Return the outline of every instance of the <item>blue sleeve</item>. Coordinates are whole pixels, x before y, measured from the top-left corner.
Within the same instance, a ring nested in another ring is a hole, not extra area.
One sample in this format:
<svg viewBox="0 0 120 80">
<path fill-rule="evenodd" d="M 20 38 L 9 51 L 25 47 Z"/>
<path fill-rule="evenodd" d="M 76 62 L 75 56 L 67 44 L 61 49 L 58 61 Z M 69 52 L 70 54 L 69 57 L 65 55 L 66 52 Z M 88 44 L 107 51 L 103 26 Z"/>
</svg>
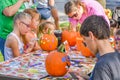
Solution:
<svg viewBox="0 0 120 80">
<path fill-rule="evenodd" d="M 111 75 L 110 70 L 107 65 L 105 66 L 101 66 L 95 67 L 94 71 L 93 72 L 90 77 L 90 80 L 112 80 L 112 79 Z"/>
</svg>

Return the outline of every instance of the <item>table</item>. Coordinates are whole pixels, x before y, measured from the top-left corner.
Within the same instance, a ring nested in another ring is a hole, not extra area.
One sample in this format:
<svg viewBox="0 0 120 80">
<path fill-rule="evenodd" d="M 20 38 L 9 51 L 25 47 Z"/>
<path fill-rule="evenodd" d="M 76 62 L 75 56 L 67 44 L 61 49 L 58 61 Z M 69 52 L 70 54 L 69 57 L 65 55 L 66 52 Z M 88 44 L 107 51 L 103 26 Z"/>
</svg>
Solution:
<svg viewBox="0 0 120 80">
<path fill-rule="evenodd" d="M 10 60 L 0 63 L 0 79 L 2 80 L 39 80 L 46 76 L 45 80 L 61 78 L 68 79 L 74 78 L 68 73 L 64 76 L 62 77 L 53 77 L 49 76 L 45 69 L 45 64 L 44 64 L 46 56 L 48 55 L 48 52 L 40 50 L 30 53 L 26 54 L 23 55 Z M 96 59 L 94 58 L 87 58 L 80 55 L 82 54 L 77 53 L 77 55 L 75 51 L 71 51 L 69 54 L 71 61 L 71 65 L 69 69 L 74 71 L 76 70 L 81 72 L 85 74 L 88 74 L 93 68 L 96 61 Z M 77 63 L 79 64 L 76 64 Z M 2 76 L 2 79 L 1 78 Z M 4 78 L 6 79 L 3 79 Z"/>
</svg>

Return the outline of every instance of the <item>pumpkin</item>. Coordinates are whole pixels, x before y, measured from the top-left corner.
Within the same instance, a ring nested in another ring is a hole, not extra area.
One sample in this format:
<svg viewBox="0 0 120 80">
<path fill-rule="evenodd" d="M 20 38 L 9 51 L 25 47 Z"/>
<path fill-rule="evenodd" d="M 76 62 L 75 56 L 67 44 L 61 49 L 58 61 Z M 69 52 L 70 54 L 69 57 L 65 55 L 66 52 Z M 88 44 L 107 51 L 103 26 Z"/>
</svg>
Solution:
<svg viewBox="0 0 120 80">
<path fill-rule="evenodd" d="M 78 51 L 81 51 L 81 53 L 83 56 L 90 57 L 91 56 L 92 57 L 96 56 L 92 53 L 91 52 L 85 45 L 83 41 L 83 38 L 79 36 L 79 37 L 76 38 L 76 46 Z"/>
<path fill-rule="evenodd" d="M 70 46 L 75 46 L 76 42 L 77 32 L 73 31 L 64 30 L 62 33 L 62 37 L 60 38 L 62 38 L 62 42 L 66 41 L 67 39 L 67 43 L 68 42 Z"/>
<path fill-rule="evenodd" d="M 46 71 L 47 71 L 49 75 L 53 76 L 58 77 L 64 76 L 67 72 L 68 70 L 67 66 L 70 66 L 70 61 L 68 56 L 64 53 L 59 52 L 55 51 L 50 53 L 49 53 L 46 58 L 45 63 Z"/>
<path fill-rule="evenodd" d="M 54 34 L 43 34 L 43 35 L 40 40 L 40 47 L 44 50 L 48 51 L 55 50 L 56 49 L 58 44 L 58 40 Z"/>
</svg>

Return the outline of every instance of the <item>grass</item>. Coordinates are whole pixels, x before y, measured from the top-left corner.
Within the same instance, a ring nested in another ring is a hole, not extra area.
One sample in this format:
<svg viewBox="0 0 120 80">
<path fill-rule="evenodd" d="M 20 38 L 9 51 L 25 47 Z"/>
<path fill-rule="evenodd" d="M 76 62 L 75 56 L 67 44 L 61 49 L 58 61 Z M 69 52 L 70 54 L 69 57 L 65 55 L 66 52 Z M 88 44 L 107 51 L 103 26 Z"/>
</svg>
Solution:
<svg viewBox="0 0 120 80">
<path fill-rule="evenodd" d="M 64 22 L 60 24 L 60 27 L 65 27 L 69 26 L 69 22 Z"/>
<path fill-rule="evenodd" d="M 64 22 L 60 24 L 61 29 L 64 30 L 64 29 L 68 29 L 69 23 L 70 22 Z M 77 24 L 77 28 L 78 26 L 77 30 L 79 30 L 81 26 L 81 24 Z"/>
<path fill-rule="evenodd" d="M 64 23 L 60 23 L 60 25 L 61 29 L 68 28 L 69 24 L 69 22 L 62 22 Z"/>
<path fill-rule="evenodd" d="M 4 61 L 4 59 L 2 53 L 0 51 L 0 62 Z"/>
</svg>

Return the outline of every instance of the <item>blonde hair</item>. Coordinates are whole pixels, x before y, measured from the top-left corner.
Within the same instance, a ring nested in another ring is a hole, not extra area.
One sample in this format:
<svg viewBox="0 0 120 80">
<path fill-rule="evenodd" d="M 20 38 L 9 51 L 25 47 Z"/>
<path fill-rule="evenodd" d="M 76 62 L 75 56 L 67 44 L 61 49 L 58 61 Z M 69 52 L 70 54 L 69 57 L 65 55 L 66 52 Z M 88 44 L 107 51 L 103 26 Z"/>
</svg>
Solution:
<svg viewBox="0 0 120 80">
<path fill-rule="evenodd" d="M 81 3 L 81 0 L 71 0 L 67 2 L 64 7 L 65 13 L 68 14 L 72 12 L 76 11 L 78 6 L 82 6 L 85 14 L 86 12 L 87 14 L 87 10 L 85 5 L 82 1 Z"/>
<path fill-rule="evenodd" d="M 27 18 L 32 19 L 31 15 L 28 15 L 30 14 L 23 12 L 21 12 L 15 15 L 13 21 L 14 19 L 14 25 L 15 25 L 17 20 L 22 20 Z"/>
<path fill-rule="evenodd" d="M 45 33 L 42 31 L 46 28 L 49 28 L 49 26 L 45 26 L 49 24 L 54 26 L 55 28 L 55 24 L 49 21 L 44 21 L 46 22 L 41 23 L 39 27 L 39 31 L 37 32 L 41 33 Z"/>
</svg>

